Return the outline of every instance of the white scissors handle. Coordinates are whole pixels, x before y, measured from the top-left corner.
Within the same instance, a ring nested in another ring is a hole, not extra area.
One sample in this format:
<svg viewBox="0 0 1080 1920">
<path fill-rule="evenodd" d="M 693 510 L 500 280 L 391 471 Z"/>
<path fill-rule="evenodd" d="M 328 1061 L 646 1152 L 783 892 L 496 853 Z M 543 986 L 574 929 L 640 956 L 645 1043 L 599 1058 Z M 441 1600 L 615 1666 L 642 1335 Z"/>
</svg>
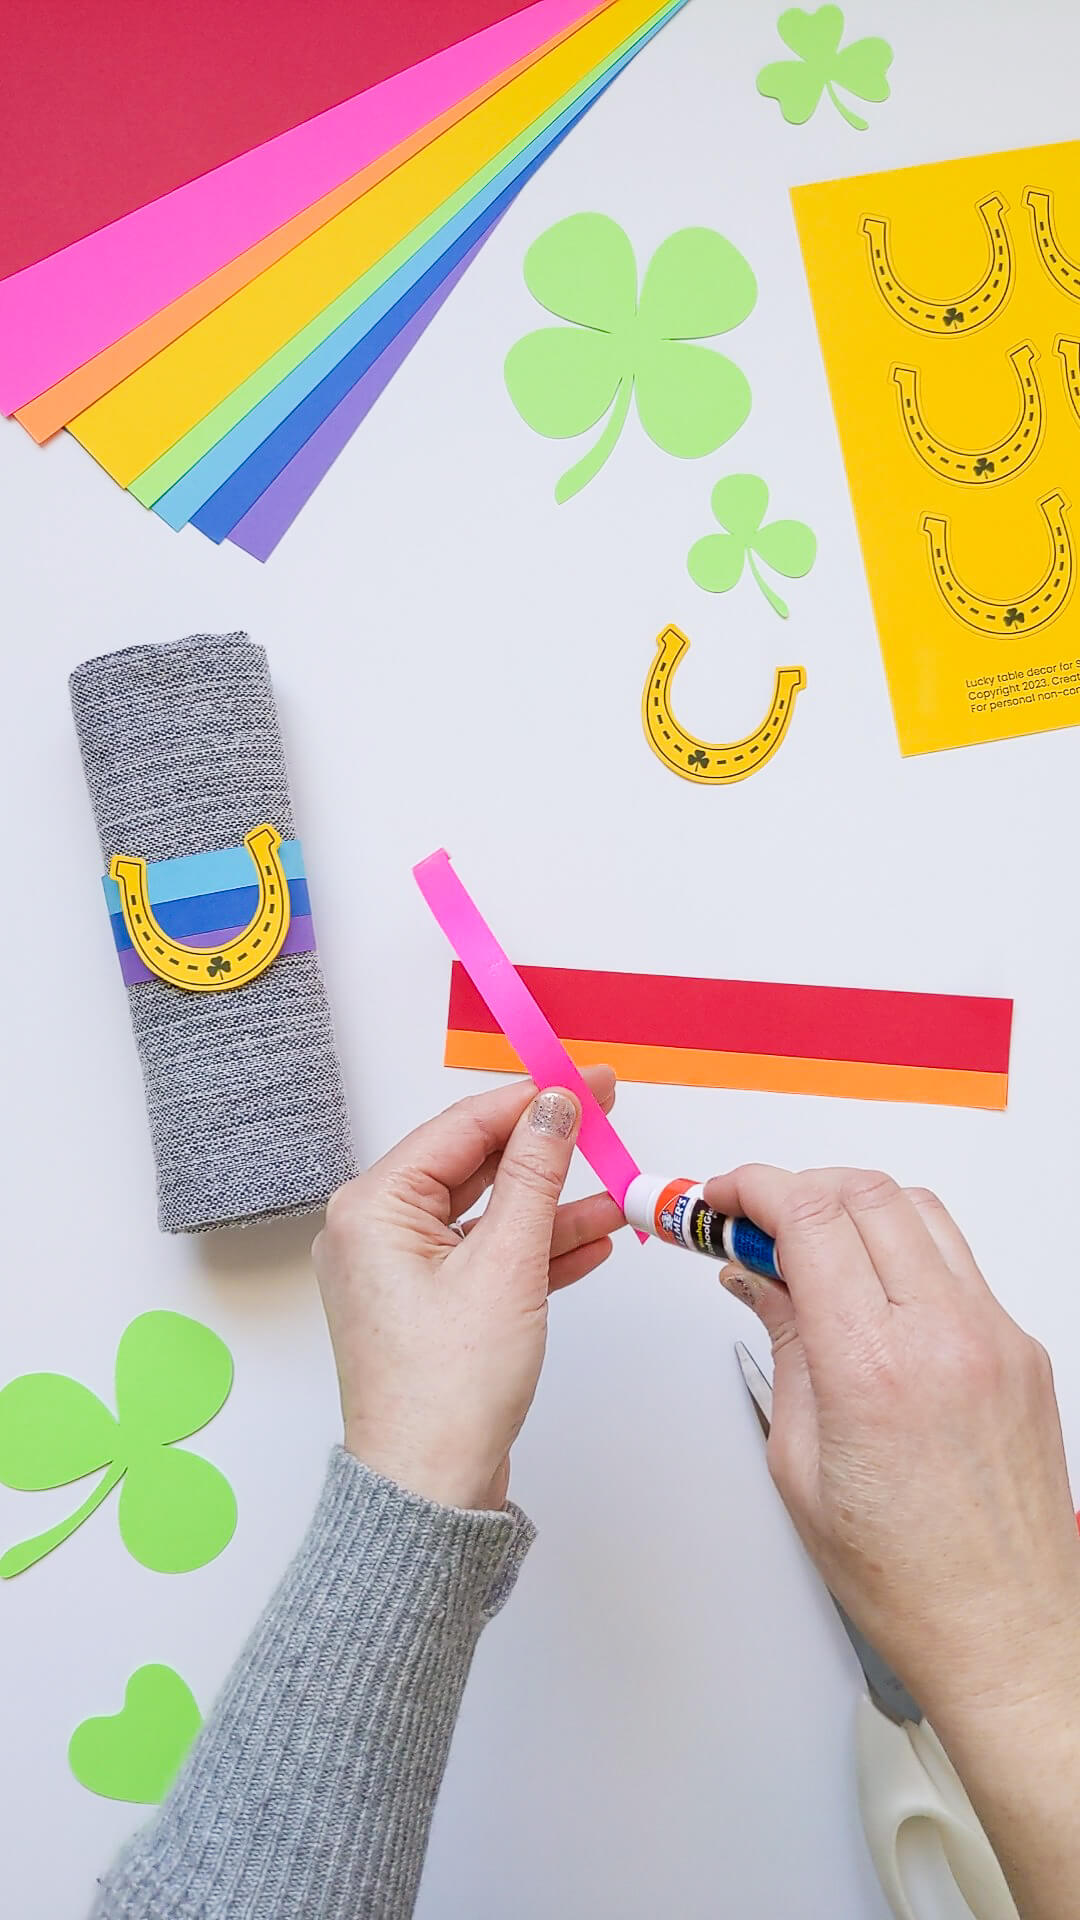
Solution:
<svg viewBox="0 0 1080 1920">
<path fill-rule="evenodd" d="M 1020 1920 L 1000 1867 L 964 1789 L 936 1735 L 927 1723 L 898 1725 L 884 1715 L 864 1693 L 858 1704 L 856 1730 L 857 1776 L 861 1814 L 868 1843 L 884 1891 L 897 1920 L 918 1920 L 905 1886 L 898 1845 L 902 1829 L 908 1821 L 927 1820 L 935 1827 L 948 1867 L 975 1920 Z"/>
</svg>

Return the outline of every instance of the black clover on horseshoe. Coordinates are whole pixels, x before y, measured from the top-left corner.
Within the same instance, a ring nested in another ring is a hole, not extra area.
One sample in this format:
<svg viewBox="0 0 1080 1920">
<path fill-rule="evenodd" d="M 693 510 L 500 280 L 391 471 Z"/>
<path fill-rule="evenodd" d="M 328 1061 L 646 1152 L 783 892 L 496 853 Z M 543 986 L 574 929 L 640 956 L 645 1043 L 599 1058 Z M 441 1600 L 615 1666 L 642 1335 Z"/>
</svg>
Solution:
<svg viewBox="0 0 1080 1920">
<path fill-rule="evenodd" d="M 981 455 L 975 463 L 973 471 L 976 477 L 982 477 L 995 471 L 995 462 Z"/>
<path fill-rule="evenodd" d="M 231 962 L 220 954 L 216 954 L 210 961 L 208 967 L 208 977 L 216 978 L 231 971 Z"/>
<path fill-rule="evenodd" d="M 687 766 L 703 769 L 707 769 L 710 763 L 709 758 L 702 748 L 698 748 L 688 756 Z"/>
<path fill-rule="evenodd" d="M 963 324 L 964 316 L 963 310 L 959 309 L 954 306 L 950 306 L 946 311 L 943 317 L 944 323 L 946 327 Z"/>
<path fill-rule="evenodd" d="M 1025 617 L 1023 612 L 1015 606 L 1010 606 L 1006 611 L 1004 615 L 1004 625 L 1010 627 L 1023 624 Z"/>
</svg>

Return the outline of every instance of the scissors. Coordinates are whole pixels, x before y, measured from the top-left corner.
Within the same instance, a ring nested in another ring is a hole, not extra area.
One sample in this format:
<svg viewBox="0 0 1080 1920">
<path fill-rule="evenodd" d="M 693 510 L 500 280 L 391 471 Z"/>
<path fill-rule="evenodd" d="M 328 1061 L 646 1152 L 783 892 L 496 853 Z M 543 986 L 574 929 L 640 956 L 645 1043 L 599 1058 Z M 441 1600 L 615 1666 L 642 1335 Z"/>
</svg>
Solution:
<svg viewBox="0 0 1080 1920">
<path fill-rule="evenodd" d="M 940 1842 L 940 1855 L 974 1920 L 1020 1920 L 1001 1869 L 956 1772 L 918 1704 L 830 1593 L 862 1668 L 866 1686 L 856 1713 L 856 1762 L 859 1805 L 866 1838 L 885 1895 L 897 1920 L 920 1920 L 909 1892 L 900 1845 L 902 1832 L 909 1822 L 929 1823 Z M 762 1430 L 768 1437 L 772 1415 L 772 1385 L 747 1348 L 737 1341 L 736 1354 Z"/>
</svg>

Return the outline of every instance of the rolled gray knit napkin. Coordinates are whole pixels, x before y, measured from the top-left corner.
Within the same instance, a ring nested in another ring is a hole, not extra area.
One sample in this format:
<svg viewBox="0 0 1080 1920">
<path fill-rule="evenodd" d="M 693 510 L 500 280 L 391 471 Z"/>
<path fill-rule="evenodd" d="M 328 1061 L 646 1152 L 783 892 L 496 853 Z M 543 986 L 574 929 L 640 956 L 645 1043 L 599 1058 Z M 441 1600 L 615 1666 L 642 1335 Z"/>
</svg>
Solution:
<svg viewBox="0 0 1080 1920">
<path fill-rule="evenodd" d="M 226 990 L 189 991 L 147 970 L 126 931 L 127 910 L 111 914 L 144 1081 L 157 1176 L 159 1226 L 169 1232 L 197 1231 L 316 1209 L 355 1171 L 347 1109 L 323 976 L 314 946 L 305 879 L 293 818 L 286 764 L 265 650 L 240 632 L 127 648 L 80 664 L 69 681 L 73 712 L 106 868 L 117 855 L 152 863 L 202 856 L 193 867 L 164 870 L 227 881 L 227 891 L 209 893 L 201 883 L 186 890 L 204 896 L 156 908 L 163 931 L 220 984 L 231 963 L 206 951 L 247 927 L 262 876 L 245 839 L 259 823 L 269 823 L 280 837 L 291 913 L 284 944 L 266 971 Z M 159 892 L 161 900 L 186 889 L 175 884 Z"/>
</svg>

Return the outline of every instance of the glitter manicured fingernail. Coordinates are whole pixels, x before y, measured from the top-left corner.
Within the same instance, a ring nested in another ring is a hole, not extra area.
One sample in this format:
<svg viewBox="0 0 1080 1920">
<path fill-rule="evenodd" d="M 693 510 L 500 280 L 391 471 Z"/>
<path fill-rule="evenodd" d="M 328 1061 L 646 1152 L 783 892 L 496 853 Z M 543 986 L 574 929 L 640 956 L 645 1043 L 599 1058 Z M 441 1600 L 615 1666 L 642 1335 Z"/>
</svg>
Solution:
<svg viewBox="0 0 1080 1920">
<path fill-rule="evenodd" d="M 550 1089 L 538 1095 L 532 1103 L 529 1120 L 530 1129 L 535 1133 L 568 1140 L 579 1118 L 576 1104 L 568 1095 Z"/>
</svg>

